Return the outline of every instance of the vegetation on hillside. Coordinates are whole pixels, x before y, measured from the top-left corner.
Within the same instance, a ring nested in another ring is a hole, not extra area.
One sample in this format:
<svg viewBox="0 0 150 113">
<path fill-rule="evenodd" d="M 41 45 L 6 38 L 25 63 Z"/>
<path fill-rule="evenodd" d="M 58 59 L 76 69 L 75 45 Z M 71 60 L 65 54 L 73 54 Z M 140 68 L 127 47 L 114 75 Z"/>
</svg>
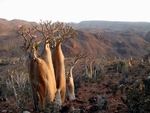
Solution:
<svg viewBox="0 0 150 113">
<path fill-rule="evenodd" d="M 141 113 L 146 113 L 150 111 L 149 106 L 150 108 L 149 93 L 150 93 L 149 88 L 150 81 L 149 77 L 150 69 L 150 65 L 148 61 L 144 61 L 139 59 L 134 59 L 130 60 L 128 59 L 124 60 L 101 57 L 102 58 L 95 58 L 93 62 L 92 69 L 93 69 L 92 73 L 92 77 L 87 74 L 90 72 L 90 65 L 91 59 L 87 58 L 88 63 L 83 59 L 78 62 L 73 71 L 74 75 L 75 91 L 76 99 L 72 101 L 67 101 L 61 106 L 63 107 L 55 106 L 52 102 L 48 108 L 44 110 L 45 113 L 58 112 L 62 112 L 60 113 L 67 112 L 98 112 L 102 111 L 106 113 L 113 112 Z M 8 64 L 12 67 L 16 66 L 15 71 L 8 71 L 7 76 L 1 77 L 0 86 L 0 97 L 1 101 L 0 104 L 1 108 L 5 110 L 7 108 L 8 111 L 17 112 L 22 112 L 26 110 L 34 113 L 31 94 L 31 90 L 29 86 L 28 74 L 25 68 L 20 68 L 20 62 L 14 64 Z M 66 65 L 74 59 L 70 58 L 65 61 Z"/>
</svg>

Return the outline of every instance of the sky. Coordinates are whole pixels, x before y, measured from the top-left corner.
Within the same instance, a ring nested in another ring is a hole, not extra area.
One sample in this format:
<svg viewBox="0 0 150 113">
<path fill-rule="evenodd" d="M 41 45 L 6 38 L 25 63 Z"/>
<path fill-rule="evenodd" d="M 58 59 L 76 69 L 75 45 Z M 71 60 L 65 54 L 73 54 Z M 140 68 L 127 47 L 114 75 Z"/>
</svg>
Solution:
<svg viewBox="0 0 150 113">
<path fill-rule="evenodd" d="M 77 23 L 83 21 L 94 20 L 115 21 L 121 21 L 142 22 L 150 22 L 150 11 L 149 0 L 0 0 L 0 18 L 3 18 L 9 20 L 17 19 L 24 20 L 32 22 L 35 22 L 46 21 L 46 20 L 54 22 L 58 21 L 63 22 L 73 22 Z"/>
</svg>

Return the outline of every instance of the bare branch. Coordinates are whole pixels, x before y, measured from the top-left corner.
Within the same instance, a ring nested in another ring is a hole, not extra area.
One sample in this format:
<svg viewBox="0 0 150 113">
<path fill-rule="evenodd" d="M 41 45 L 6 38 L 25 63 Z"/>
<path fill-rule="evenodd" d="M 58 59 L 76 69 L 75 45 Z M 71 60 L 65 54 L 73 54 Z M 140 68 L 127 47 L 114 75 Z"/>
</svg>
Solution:
<svg viewBox="0 0 150 113">
<path fill-rule="evenodd" d="M 80 59 L 85 58 L 88 56 L 87 52 L 80 52 L 76 54 L 73 62 L 72 63 L 71 65 L 70 63 L 72 70 L 74 67 Z"/>
<path fill-rule="evenodd" d="M 27 52 L 27 50 L 32 48 L 36 46 L 34 45 L 38 45 L 37 44 L 36 40 L 33 39 L 37 38 L 37 35 L 35 35 L 36 29 L 35 30 L 33 26 L 33 28 L 28 28 L 28 29 L 24 26 L 26 25 L 21 25 L 21 27 L 19 27 L 19 28 L 16 32 L 17 34 L 23 37 L 24 41 L 24 43 L 21 47 L 21 49 L 25 52 Z"/>
</svg>

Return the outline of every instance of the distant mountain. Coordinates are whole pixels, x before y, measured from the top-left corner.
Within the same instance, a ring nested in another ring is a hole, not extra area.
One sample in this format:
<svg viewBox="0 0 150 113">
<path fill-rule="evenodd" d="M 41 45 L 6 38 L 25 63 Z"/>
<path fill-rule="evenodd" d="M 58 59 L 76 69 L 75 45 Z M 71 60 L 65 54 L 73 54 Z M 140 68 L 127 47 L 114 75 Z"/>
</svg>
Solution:
<svg viewBox="0 0 150 113">
<path fill-rule="evenodd" d="M 70 25 L 74 27 L 77 31 L 79 35 L 75 38 L 71 39 L 65 41 L 62 46 L 64 54 L 67 57 L 73 56 L 80 51 L 85 51 L 89 54 L 91 54 L 97 56 L 106 55 L 104 56 L 119 57 L 129 57 L 131 56 L 136 57 L 140 57 L 150 52 L 150 44 L 148 39 L 150 35 L 148 34 L 150 30 L 150 23 L 140 22 L 120 22 L 100 21 L 82 21 L 84 22 L 76 23 L 70 23 Z M 23 42 L 22 38 L 19 38 L 15 32 L 15 31 L 18 27 L 18 25 L 27 25 L 25 26 L 29 27 L 32 25 L 38 25 L 38 23 L 34 22 L 30 22 L 22 20 L 13 20 L 9 21 L 4 19 L 0 19 L 0 56 L 1 58 L 12 57 L 20 57 L 24 55 L 19 47 L 23 44 Z"/>
<path fill-rule="evenodd" d="M 148 22 L 127 22 L 111 21 L 82 21 L 79 23 L 71 23 L 72 26 L 76 29 L 82 29 L 86 30 L 84 29 L 89 30 L 98 29 L 110 31 L 123 31 L 132 32 L 142 37 L 143 39 L 145 35 L 149 30 L 150 32 L 150 23 Z"/>
<path fill-rule="evenodd" d="M 149 42 L 150 42 L 150 31 L 148 31 L 144 39 Z"/>
<path fill-rule="evenodd" d="M 82 21 L 79 23 L 71 23 L 72 26 L 77 29 L 88 29 L 86 28 L 95 29 L 110 30 L 121 30 L 134 29 L 132 28 L 137 29 L 149 31 L 150 29 L 150 23 L 148 22 L 127 22 L 111 21 Z"/>
<path fill-rule="evenodd" d="M 8 35 L 14 33 L 15 33 L 15 31 L 18 27 L 20 25 L 27 25 L 25 26 L 30 27 L 32 25 L 37 25 L 37 23 L 35 22 L 30 22 L 30 23 L 27 21 L 14 19 L 14 20 L 9 21 L 5 19 L 0 19 L 0 36 L 4 35 Z"/>
</svg>

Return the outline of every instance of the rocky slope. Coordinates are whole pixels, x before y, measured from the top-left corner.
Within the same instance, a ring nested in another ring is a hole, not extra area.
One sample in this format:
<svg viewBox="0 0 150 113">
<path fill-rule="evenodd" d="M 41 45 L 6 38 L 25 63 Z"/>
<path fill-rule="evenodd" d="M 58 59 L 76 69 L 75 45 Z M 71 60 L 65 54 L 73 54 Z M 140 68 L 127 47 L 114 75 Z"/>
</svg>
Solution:
<svg viewBox="0 0 150 113">
<path fill-rule="evenodd" d="M 80 51 L 85 51 L 90 54 L 95 55 L 103 55 L 117 57 L 129 57 L 131 56 L 136 57 L 140 57 L 144 55 L 149 53 L 150 49 L 150 45 L 147 39 L 150 35 L 146 35 L 150 29 L 150 23 L 144 23 L 120 22 L 116 22 L 96 21 L 87 21 L 76 24 L 70 23 L 78 32 L 78 36 L 75 38 L 67 40 L 63 43 L 63 50 L 66 57 L 71 56 L 75 54 Z M 29 27 L 32 25 L 38 25 L 38 23 L 33 22 L 29 22 L 22 20 L 13 20 L 9 21 L 4 19 L 0 19 L 0 41 L 1 49 L 0 47 L 1 59 L 3 56 L 3 58 L 7 56 L 10 57 L 18 57 L 22 56 L 21 49 L 18 48 L 23 44 L 22 39 L 18 37 L 15 31 L 18 27 L 18 25 L 27 25 L 25 26 Z"/>
</svg>

